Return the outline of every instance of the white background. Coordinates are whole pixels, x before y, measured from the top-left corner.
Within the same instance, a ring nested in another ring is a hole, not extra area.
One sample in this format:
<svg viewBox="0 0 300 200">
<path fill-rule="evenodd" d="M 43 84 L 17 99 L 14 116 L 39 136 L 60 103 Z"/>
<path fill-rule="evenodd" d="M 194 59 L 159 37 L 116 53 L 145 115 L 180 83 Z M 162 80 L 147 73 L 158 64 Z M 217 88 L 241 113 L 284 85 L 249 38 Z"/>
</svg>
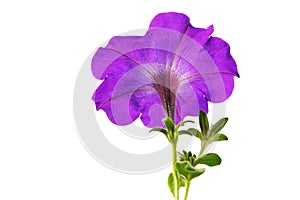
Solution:
<svg viewBox="0 0 300 200">
<path fill-rule="evenodd" d="M 123 174 L 107 169 L 91 157 L 82 145 L 76 131 L 72 114 L 72 95 L 77 74 L 86 58 L 94 49 L 104 41 L 115 35 L 138 28 L 146 28 L 153 17 L 159 12 L 172 11 L 183 12 L 191 18 L 191 23 L 197 27 L 206 27 L 214 23 L 215 29 L 214 36 L 223 37 L 231 46 L 232 54 L 237 61 L 241 78 L 236 80 L 235 92 L 227 102 L 227 115 L 230 119 L 225 132 L 231 139 L 226 143 L 222 143 L 215 150 L 224 158 L 221 166 L 209 169 L 205 175 L 191 184 L 190 199 L 231 199 L 235 200 L 272 199 L 299 199 L 299 149 L 300 136 L 299 127 L 299 44 L 299 9 L 297 1 L 236 1 L 205 1 L 147 0 L 127 1 L 28 1 L 1 1 L 0 6 L 0 87 L 1 91 L 0 108 L 0 199 L 6 200 L 29 199 L 87 199 L 91 200 L 108 199 L 166 199 L 172 199 L 167 187 L 166 178 L 170 169 L 147 175 L 133 175 Z"/>
</svg>

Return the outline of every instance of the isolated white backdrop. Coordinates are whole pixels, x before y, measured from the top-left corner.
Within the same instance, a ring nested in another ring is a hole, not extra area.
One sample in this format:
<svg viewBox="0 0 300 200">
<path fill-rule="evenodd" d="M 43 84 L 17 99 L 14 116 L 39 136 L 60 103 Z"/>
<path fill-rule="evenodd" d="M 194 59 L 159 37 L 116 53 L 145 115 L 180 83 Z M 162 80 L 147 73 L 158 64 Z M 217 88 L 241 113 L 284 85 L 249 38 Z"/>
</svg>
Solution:
<svg viewBox="0 0 300 200">
<path fill-rule="evenodd" d="M 298 191 L 300 174 L 298 158 L 300 133 L 298 129 L 299 119 L 299 49 L 300 42 L 299 15 L 297 1 L 198 1 L 161 0 L 111 1 L 30 1 L 0 1 L 0 8 L 0 87 L 1 91 L 0 106 L 0 199 L 6 200 L 29 199 L 87 199 L 91 200 L 108 199 L 172 199 L 167 187 L 166 178 L 170 169 L 147 175 L 129 175 L 116 172 L 106 168 L 93 159 L 84 149 L 76 132 L 72 114 L 72 98 L 76 77 L 84 60 L 99 44 L 113 36 L 127 31 L 147 27 L 152 18 L 159 12 L 173 11 L 182 12 L 189 16 L 193 25 L 197 27 L 206 27 L 214 23 L 215 29 L 213 35 L 224 38 L 231 46 L 231 51 L 238 64 L 241 79 L 236 79 L 235 91 L 226 104 L 227 115 L 230 119 L 225 132 L 231 139 L 226 143 L 221 143 L 215 150 L 224 159 L 221 166 L 208 169 L 206 173 L 191 185 L 190 199 L 245 199 L 299 199 L 300 195 Z"/>
</svg>

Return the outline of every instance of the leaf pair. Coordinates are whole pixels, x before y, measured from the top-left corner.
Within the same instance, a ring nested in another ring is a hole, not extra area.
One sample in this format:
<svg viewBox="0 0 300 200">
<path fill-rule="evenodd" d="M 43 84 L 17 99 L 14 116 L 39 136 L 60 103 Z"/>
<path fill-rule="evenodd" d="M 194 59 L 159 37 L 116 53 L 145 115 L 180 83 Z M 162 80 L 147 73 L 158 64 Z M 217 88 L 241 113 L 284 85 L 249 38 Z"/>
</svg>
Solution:
<svg viewBox="0 0 300 200">
<path fill-rule="evenodd" d="M 160 132 L 164 134 L 167 138 L 169 142 L 172 142 L 173 140 L 177 140 L 178 136 L 180 133 L 180 131 L 178 131 L 179 128 L 184 125 L 184 124 L 189 122 L 194 123 L 194 122 L 189 120 L 180 122 L 179 124 L 175 126 L 173 120 L 171 118 L 167 118 L 163 120 L 163 122 L 165 125 L 166 129 L 158 127 L 157 128 L 153 128 L 148 132 Z"/>
<path fill-rule="evenodd" d="M 171 118 L 167 118 L 163 120 L 163 122 L 165 125 L 166 129 L 158 127 L 157 128 L 153 128 L 148 132 L 160 132 L 164 134 L 167 138 L 170 143 L 174 138 L 175 126 L 173 120 Z"/>
<path fill-rule="evenodd" d="M 224 127 L 226 124 L 228 120 L 228 118 L 223 118 L 218 121 L 210 127 L 207 116 L 205 112 L 200 110 L 199 114 L 199 118 L 200 130 L 193 128 L 188 129 L 187 131 L 181 132 L 181 134 L 188 134 L 196 137 L 200 139 L 201 141 L 201 149 L 200 154 L 202 154 L 208 145 L 209 145 L 214 142 L 223 141 L 228 140 L 227 136 L 223 134 L 219 133 Z"/>
<path fill-rule="evenodd" d="M 228 120 L 228 118 L 223 118 L 218 121 L 214 124 L 213 124 L 211 128 L 210 128 L 208 119 L 206 113 L 200 109 L 199 116 L 200 131 L 194 128 L 190 128 L 187 130 L 182 130 L 177 133 L 180 135 L 184 135 L 184 134 L 197 137 L 198 138 L 202 141 L 207 140 L 209 144 L 210 143 L 219 141 L 223 141 L 228 140 L 227 136 L 219 133 L 224 127 L 226 124 Z"/>
<path fill-rule="evenodd" d="M 199 115 L 199 121 L 201 132 L 201 133 L 207 137 L 213 136 L 217 134 L 223 129 L 226 124 L 228 120 L 228 118 L 223 118 L 219 120 L 214 124 L 213 124 L 211 128 L 210 128 L 208 120 L 207 115 L 204 111 L 200 110 Z"/>
</svg>

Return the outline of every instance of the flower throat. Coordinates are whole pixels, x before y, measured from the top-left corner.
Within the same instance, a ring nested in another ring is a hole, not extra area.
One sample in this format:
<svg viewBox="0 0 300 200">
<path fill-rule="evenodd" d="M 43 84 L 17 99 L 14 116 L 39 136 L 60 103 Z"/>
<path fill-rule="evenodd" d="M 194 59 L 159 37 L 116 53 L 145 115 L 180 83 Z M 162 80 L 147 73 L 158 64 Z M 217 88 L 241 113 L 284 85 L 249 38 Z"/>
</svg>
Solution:
<svg viewBox="0 0 300 200">
<path fill-rule="evenodd" d="M 175 108 L 176 96 L 174 92 L 169 88 L 165 86 L 159 84 L 155 84 L 155 88 L 159 95 L 167 117 L 170 117 L 174 122 L 175 118 L 174 120 L 175 114 L 174 116 Z"/>
</svg>

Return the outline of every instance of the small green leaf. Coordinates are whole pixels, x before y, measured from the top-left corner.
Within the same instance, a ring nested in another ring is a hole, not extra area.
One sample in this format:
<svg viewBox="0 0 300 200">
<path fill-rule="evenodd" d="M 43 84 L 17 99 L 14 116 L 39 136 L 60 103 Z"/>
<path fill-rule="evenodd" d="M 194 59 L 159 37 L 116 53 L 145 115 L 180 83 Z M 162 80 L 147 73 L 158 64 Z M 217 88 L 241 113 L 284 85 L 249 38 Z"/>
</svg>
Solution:
<svg viewBox="0 0 300 200">
<path fill-rule="evenodd" d="M 216 135 L 212 137 L 211 142 L 223 141 L 227 141 L 228 139 L 228 137 L 226 135 L 222 134 L 216 134 Z"/>
<path fill-rule="evenodd" d="M 174 186 L 175 188 L 174 183 L 174 177 L 172 173 L 170 173 L 168 177 L 168 185 L 171 192 L 173 196 L 175 196 L 174 191 Z"/>
<path fill-rule="evenodd" d="M 192 133 L 187 130 L 182 130 L 178 131 L 178 134 L 181 135 L 187 135 L 194 136 Z"/>
<path fill-rule="evenodd" d="M 196 123 L 194 121 L 190 120 L 186 120 L 181 122 L 176 126 L 182 126 L 186 123 Z"/>
<path fill-rule="evenodd" d="M 157 127 L 159 128 L 153 128 L 148 132 L 160 132 L 166 135 L 167 135 L 167 131 L 165 129 L 161 128 Z"/>
<path fill-rule="evenodd" d="M 177 130 L 186 123 L 194 123 L 196 122 L 189 120 L 185 120 L 187 121 L 183 121 L 176 125 L 178 126 L 175 127 L 175 131 L 179 131 Z"/>
<path fill-rule="evenodd" d="M 175 127 L 172 119 L 170 118 L 166 118 L 164 121 L 165 126 L 166 124 L 167 129 L 173 133 L 174 133 Z"/>
<path fill-rule="evenodd" d="M 222 161 L 221 159 L 217 154 L 213 153 L 209 153 L 209 154 L 204 155 L 199 158 L 198 158 L 194 161 L 194 165 L 200 164 L 204 164 L 208 166 L 215 166 L 220 165 Z"/>
<path fill-rule="evenodd" d="M 205 135 L 206 135 L 209 129 L 209 124 L 208 120 L 207 115 L 204 111 L 200 110 L 199 115 L 199 125 L 200 123 L 201 132 Z"/>
<path fill-rule="evenodd" d="M 174 196 L 175 196 L 174 191 L 174 186 L 175 188 L 174 183 L 174 178 L 173 173 L 170 173 L 168 177 L 168 185 L 170 190 L 173 195 Z M 182 187 L 186 186 L 185 185 L 185 181 L 184 177 L 180 176 L 179 179 L 179 188 Z"/>
<path fill-rule="evenodd" d="M 194 167 L 187 161 L 180 161 L 175 163 L 176 170 L 189 181 L 199 176 L 205 172 L 205 170 L 204 168 L 198 169 Z"/>
<path fill-rule="evenodd" d="M 193 136 L 194 134 L 194 136 L 199 138 L 200 136 L 200 131 L 194 128 L 189 128 L 188 130 Z"/>
<path fill-rule="evenodd" d="M 221 119 L 213 125 L 210 131 L 210 135 L 214 135 L 219 133 L 219 131 L 221 131 L 226 124 L 228 120 L 228 118 L 223 118 Z"/>
</svg>

